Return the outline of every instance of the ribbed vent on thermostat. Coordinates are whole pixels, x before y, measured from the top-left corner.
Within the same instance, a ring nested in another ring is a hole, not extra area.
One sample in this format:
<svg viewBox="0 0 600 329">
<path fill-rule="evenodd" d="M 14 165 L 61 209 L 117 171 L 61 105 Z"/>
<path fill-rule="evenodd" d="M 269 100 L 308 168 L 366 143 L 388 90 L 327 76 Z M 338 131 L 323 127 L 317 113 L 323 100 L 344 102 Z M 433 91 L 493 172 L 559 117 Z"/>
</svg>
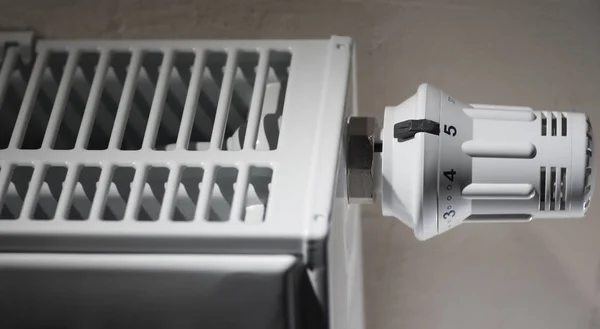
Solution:
<svg viewBox="0 0 600 329">
<path fill-rule="evenodd" d="M 567 136 L 567 117 L 564 113 L 556 112 L 558 113 L 548 112 L 542 112 L 541 123 L 541 136 Z"/>
<path fill-rule="evenodd" d="M 559 167 L 540 167 L 540 190 L 539 209 L 542 211 L 551 211 L 566 210 L 566 197 L 567 175 L 567 169 Z"/>
</svg>

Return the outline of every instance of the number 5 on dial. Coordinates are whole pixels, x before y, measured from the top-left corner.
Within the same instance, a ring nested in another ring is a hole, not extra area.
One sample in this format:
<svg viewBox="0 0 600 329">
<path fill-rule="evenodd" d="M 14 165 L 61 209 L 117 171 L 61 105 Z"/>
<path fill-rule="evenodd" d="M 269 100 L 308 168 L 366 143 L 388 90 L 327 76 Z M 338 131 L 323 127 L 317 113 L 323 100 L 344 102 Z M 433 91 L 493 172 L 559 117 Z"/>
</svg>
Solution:
<svg viewBox="0 0 600 329">
<path fill-rule="evenodd" d="M 445 133 L 450 136 L 456 136 L 457 132 L 456 128 L 453 126 L 444 125 L 444 133 Z"/>
</svg>

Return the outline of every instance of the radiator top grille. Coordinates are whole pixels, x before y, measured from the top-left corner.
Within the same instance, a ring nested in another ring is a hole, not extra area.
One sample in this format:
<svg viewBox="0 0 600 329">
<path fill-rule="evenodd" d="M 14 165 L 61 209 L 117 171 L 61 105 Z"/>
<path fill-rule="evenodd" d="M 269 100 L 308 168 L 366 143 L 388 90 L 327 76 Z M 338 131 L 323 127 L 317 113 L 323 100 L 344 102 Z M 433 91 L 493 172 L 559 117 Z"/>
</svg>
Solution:
<svg viewBox="0 0 600 329">
<path fill-rule="evenodd" d="M 198 51 L 89 51 L 77 50 L 40 52 L 28 66 L 19 60 L 14 49 L 9 49 L 2 69 L 4 94 L 0 119 L 1 130 L 0 147 L 27 150 L 115 150 L 149 152 L 162 150 L 167 161 L 170 151 L 244 150 L 269 151 L 276 149 L 279 136 L 279 119 L 283 114 L 283 106 L 292 57 L 290 52 L 261 49 L 253 52 L 234 50 L 205 49 Z M 61 166 L 41 163 L 36 166 L 10 165 L 2 168 L 6 180 L 11 182 L 4 193 L 1 219 L 29 218 L 36 220 L 63 218 L 69 220 L 85 220 L 92 218 L 110 221 L 129 219 L 140 221 L 170 220 L 177 221 L 227 221 L 232 217 L 241 221 L 263 222 L 273 170 L 269 165 L 231 167 L 225 166 L 186 166 L 165 162 L 163 166 L 147 165 L 126 166 L 109 164 L 100 166 L 78 165 Z"/>
</svg>

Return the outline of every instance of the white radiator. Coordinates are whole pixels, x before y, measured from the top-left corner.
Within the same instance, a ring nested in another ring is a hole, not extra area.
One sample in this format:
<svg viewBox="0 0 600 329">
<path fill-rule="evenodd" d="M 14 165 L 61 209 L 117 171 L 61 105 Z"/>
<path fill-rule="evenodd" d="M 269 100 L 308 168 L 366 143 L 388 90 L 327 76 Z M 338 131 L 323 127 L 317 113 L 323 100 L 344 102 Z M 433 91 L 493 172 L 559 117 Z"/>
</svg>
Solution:
<svg viewBox="0 0 600 329">
<path fill-rule="evenodd" d="M 352 40 L 340 36 L 325 40 L 259 40 L 255 41 L 197 40 L 34 40 L 29 33 L 0 33 L 1 55 L 0 84 L 0 294 L 11 297 L 12 303 L 0 302 L 2 328 L 49 325 L 79 328 L 103 322 L 103 311 L 121 315 L 111 320 L 115 327 L 257 328 L 269 323 L 274 328 L 301 328 L 326 323 L 332 328 L 361 328 L 363 324 L 359 206 L 348 205 L 345 184 L 344 140 L 346 119 L 355 112 Z M 135 299 L 136 291 L 145 289 L 143 284 L 124 296 L 123 285 L 135 287 L 143 282 L 171 282 L 182 273 L 198 273 L 188 290 L 175 284 L 173 290 Z M 217 294 L 212 289 L 228 290 L 222 281 L 235 273 L 269 280 L 261 290 L 271 292 L 270 303 L 261 304 L 253 279 L 239 279 L 230 286 L 249 293 Z M 317 304 L 318 322 L 306 322 L 306 289 L 305 280 Z M 165 307 L 188 297 L 205 304 L 203 312 Z M 153 302 L 154 312 L 130 306 L 132 302 Z M 69 292 L 55 292 L 47 286 L 63 285 Z M 238 314 L 237 321 L 228 319 L 226 313 Z M 109 271 L 112 279 L 107 281 L 102 271 Z M 90 306 L 103 310 L 89 313 Z M 18 285 L 38 287 L 21 290 Z M 53 303 L 52 295 L 62 296 Z"/>
</svg>

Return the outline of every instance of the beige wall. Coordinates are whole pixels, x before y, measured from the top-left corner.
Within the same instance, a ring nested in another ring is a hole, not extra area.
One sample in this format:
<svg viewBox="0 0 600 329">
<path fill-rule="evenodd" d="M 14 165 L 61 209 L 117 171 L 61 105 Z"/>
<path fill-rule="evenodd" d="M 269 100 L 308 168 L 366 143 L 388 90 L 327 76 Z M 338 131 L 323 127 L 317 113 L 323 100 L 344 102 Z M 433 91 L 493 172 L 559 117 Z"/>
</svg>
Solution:
<svg viewBox="0 0 600 329">
<path fill-rule="evenodd" d="M 296 1 L 272 0 L 164 1 L 86 0 L 24 1 L 0 0 L 0 28 L 33 28 L 45 37 L 273 37 L 290 38 L 325 37 L 331 34 L 350 35 L 356 39 L 358 48 L 360 112 L 381 117 L 384 106 L 397 104 L 413 93 L 420 82 L 430 82 L 468 102 L 526 105 L 541 109 L 586 111 L 595 126 L 600 124 L 600 0 L 428 0 Z M 367 323 L 369 328 L 578 328 L 600 328 L 600 201 L 585 220 L 544 222 L 516 225 L 463 226 L 426 243 L 416 242 L 410 231 L 395 220 L 378 218 L 376 208 L 367 209 L 364 218 Z"/>
</svg>

